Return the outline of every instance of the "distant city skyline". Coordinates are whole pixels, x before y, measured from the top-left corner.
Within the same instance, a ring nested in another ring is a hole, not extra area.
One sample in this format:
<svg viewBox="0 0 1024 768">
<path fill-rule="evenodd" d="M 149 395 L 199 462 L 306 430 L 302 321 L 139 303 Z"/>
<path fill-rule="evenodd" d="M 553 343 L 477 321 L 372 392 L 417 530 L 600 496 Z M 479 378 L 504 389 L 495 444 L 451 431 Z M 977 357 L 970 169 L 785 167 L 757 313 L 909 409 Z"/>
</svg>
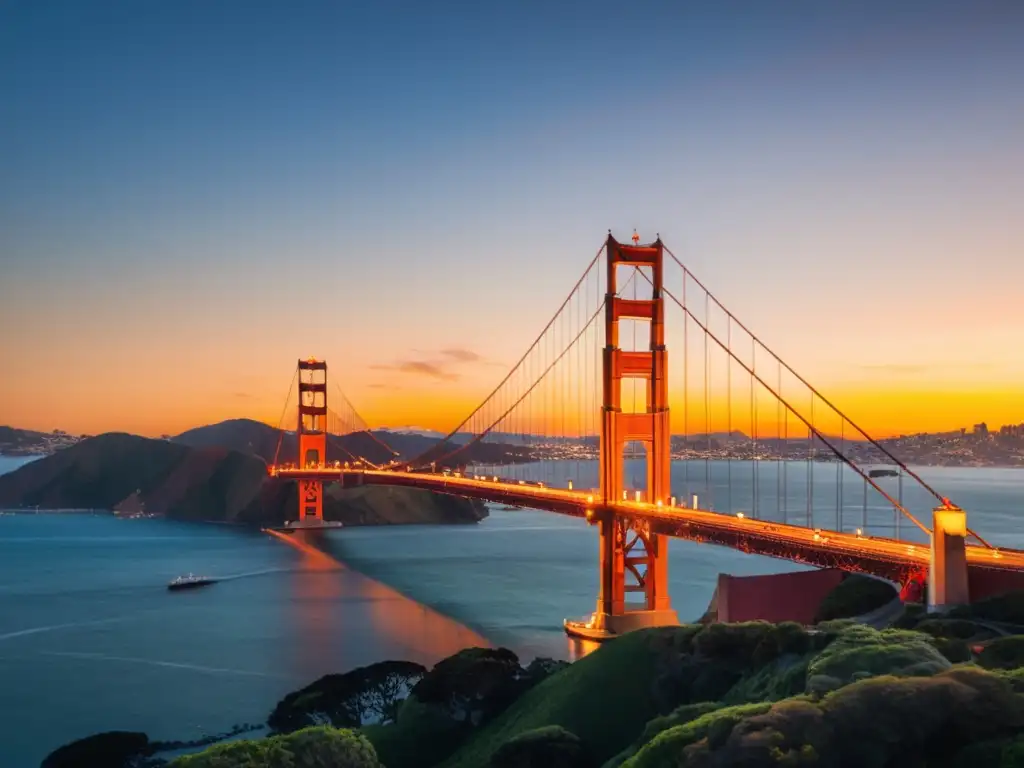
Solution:
<svg viewBox="0 0 1024 768">
<path fill-rule="evenodd" d="M 333 374 L 371 427 L 415 424 L 445 432 L 456 426 L 524 352 L 612 227 L 618 238 L 661 236 L 702 280 L 772 348 L 875 437 L 1024 421 L 1024 313 L 1019 298 L 1024 279 L 1024 101 L 1023 5 L 1015 2 L 944 2 L 714 5 L 592 4 L 584 12 L 550 4 L 347 6 L 331 2 L 238 4 L 52 0 L 0 6 L 0 140 L 6 148 L 0 175 L 0 424 L 45 431 L 171 433 L 236 416 L 277 423 L 294 361 L 310 354 L 329 360 Z M 670 339 L 670 363 L 679 371 L 680 342 Z"/>
</svg>

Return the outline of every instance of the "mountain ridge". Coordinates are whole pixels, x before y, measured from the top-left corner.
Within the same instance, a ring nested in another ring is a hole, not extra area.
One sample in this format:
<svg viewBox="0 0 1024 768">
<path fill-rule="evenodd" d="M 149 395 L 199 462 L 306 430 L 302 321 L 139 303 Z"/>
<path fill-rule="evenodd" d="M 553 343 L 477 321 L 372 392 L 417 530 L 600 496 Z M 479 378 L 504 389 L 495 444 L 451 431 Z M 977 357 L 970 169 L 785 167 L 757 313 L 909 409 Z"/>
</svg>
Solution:
<svg viewBox="0 0 1024 768">
<path fill-rule="evenodd" d="M 274 526 L 298 517 L 298 494 L 295 482 L 269 476 L 266 462 L 255 450 L 236 450 L 229 445 L 216 445 L 211 434 L 204 435 L 205 445 L 190 445 L 170 439 L 155 439 L 120 433 L 107 433 L 86 439 L 0 476 L 0 508 L 83 509 L 109 510 L 122 515 L 151 515 L 186 520 Z M 416 489 L 366 488 L 343 489 L 333 484 L 325 488 L 324 517 L 350 525 L 457 523 L 478 522 L 488 515 L 483 503 Z"/>
</svg>

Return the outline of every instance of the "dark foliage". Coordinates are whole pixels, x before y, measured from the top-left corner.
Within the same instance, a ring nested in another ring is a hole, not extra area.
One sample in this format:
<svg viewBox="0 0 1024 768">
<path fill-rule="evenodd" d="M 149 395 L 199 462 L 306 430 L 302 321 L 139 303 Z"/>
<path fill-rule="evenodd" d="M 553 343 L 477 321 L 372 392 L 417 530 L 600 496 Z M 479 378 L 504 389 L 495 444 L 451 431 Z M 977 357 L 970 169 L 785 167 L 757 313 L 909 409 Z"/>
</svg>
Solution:
<svg viewBox="0 0 1024 768">
<path fill-rule="evenodd" d="M 892 628 L 899 629 L 914 629 L 918 623 L 926 619 L 928 615 L 926 607 L 922 604 L 918 603 L 905 603 L 903 613 L 897 620 L 892 623 Z"/>
<path fill-rule="evenodd" d="M 278 703 L 268 719 L 268 724 L 275 732 L 288 732 L 326 721 L 337 727 L 357 727 L 368 721 L 386 723 L 395 721 L 398 707 L 409 691 L 427 672 L 420 664 L 404 661 L 386 661 L 338 674 L 327 674 L 306 687 L 288 694 Z"/>
<path fill-rule="evenodd" d="M 696 742 L 685 726 L 667 731 L 638 755 L 637 768 L 665 764 L 652 758 L 675 754 L 678 764 L 689 766 L 746 766 L 753 768 L 784 765 L 855 766 L 862 768 L 945 765 L 951 756 L 970 745 L 993 739 L 1010 738 L 1024 728 L 1024 699 L 1014 694 L 1007 681 L 981 671 L 966 668 L 950 670 L 930 678 L 905 678 L 879 677 L 850 684 L 818 703 L 800 699 L 788 699 L 761 713 L 745 716 L 732 723 L 723 722 L 716 732 L 709 728 L 704 739 Z M 730 714 L 728 710 L 720 710 L 707 717 Z"/>
<path fill-rule="evenodd" d="M 835 632 L 809 632 L 797 623 L 787 622 L 776 625 L 761 621 L 732 624 L 713 624 L 678 633 L 673 645 L 663 650 L 662 671 L 654 682 L 653 696 L 661 713 L 666 713 L 681 705 L 695 702 L 720 701 L 742 680 L 759 668 L 777 661 L 794 662 L 809 652 L 821 650 L 835 638 Z M 792 682 L 802 690 L 803 686 L 801 669 Z"/>
<path fill-rule="evenodd" d="M 469 648 L 441 661 L 417 683 L 412 692 L 419 701 L 441 707 L 455 720 L 478 726 L 486 723 L 510 705 L 528 687 L 516 655 L 509 649 Z"/>
<path fill-rule="evenodd" d="M 178 758 L 171 763 L 169 768 L 382 768 L 371 744 L 363 735 L 353 731 L 320 726 L 307 728 L 285 735 L 278 735 L 263 739 L 237 741 L 213 746 L 199 753 Z"/>
<path fill-rule="evenodd" d="M 584 743 L 574 734 L 559 726 L 547 726 L 523 733 L 502 744 L 495 752 L 490 761 L 491 768 L 597 768 L 597 764 Z"/>
<path fill-rule="evenodd" d="M 1024 666 L 1024 636 L 1016 635 L 1017 636 L 1001 637 L 996 639 L 987 644 L 978 656 L 977 663 L 981 666 L 988 669 L 1013 669 Z"/>
<path fill-rule="evenodd" d="M 914 631 L 923 632 L 937 638 L 943 638 L 965 640 L 972 639 L 985 639 L 994 635 L 992 631 L 978 625 L 970 620 L 950 618 L 924 618 L 913 627 Z"/>
<path fill-rule="evenodd" d="M 150 754 L 150 744 L 146 734 L 137 732 L 111 731 L 96 734 L 67 744 L 50 753 L 42 762 L 41 768 L 132 768 L 141 764 L 145 757 Z"/>
<path fill-rule="evenodd" d="M 837 619 L 856 617 L 878 609 L 896 599 L 898 594 L 895 588 L 887 582 L 873 578 L 856 574 L 849 575 L 822 600 L 815 617 L 815 623 Z"/>
<path fill-rule="evenodd" d="M 525 687 L 528 688 L 539 683 L 551 675 L 569 666 L 569 662 L 543 657 L 537 657 L 525 669 L 521 678 Z"/>
<path fill-rule="evenodd" d="M 967 662 L 972 660 L 973 655 L 969 646 L 964 640 L 940 637 L 932 638 L 932 645 L 949 661 L 954 664 Z"/>
<path fill-rule="evenodd" d="M 1024 590 L 1007 593 L 976 602 L 968 606 L 957 607 L 950 611 L 949 616 L 953 618 L 969 619 L 973 618 L 993 622 L 1024 626 Z"/>
</svg>

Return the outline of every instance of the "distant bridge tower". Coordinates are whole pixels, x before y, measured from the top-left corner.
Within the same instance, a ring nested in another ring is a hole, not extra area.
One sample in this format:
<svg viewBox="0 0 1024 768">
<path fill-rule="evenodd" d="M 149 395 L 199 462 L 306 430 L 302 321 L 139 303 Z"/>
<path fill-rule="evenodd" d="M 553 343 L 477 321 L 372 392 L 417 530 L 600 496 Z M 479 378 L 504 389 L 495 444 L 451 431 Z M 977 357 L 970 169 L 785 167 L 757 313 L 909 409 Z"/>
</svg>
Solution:
<svg viewBox="0 0 1024 768">
<path fill-rule="evenodd" d="M 321 467 L 326 463 L 327 419 L 327 363 L 310 358 L 298 361 L 298 416 L 297 433 L 298 455 L 297 466 L 304 469 L 313 469 Z M 301 479 L 299 483 L 299 522 L 312 518 L 319 522 L 323 522 L 323 481 L 319 479 Z"/>
<path fill-rule="evenodd" d="M 679 624 L 675 611 L 671 609 L 667 578 L 667 536 L 651 533 L 648 526 L 609 510 L 608 505 L 624 501 L 623 470 L 625 444 L 638 441 L 646 448 L 647 478 L 642 501 L 669 503 L 671 458 L 669 410 L 667 392 L 667 354 L 664 342 L 663 247 L 661 240 L 645 246 L 620 244 L 609 234 L 607 244 L 606 344 L 603 354 L 603 402 L 600 447 L 600 489 L 604 508 L 597 516 L 600 536 L 600 589 L 593 626 L 617 634 L 646 626 Z M 619 265 L 642 268 L 654 284 L 649 299 L 617 298 Z M 625 351 L 619 347 L 619 323 L 623 318 L 649 323 L 648 349 Z M 646 408 L 636 413 L 622 411 L 622 379 L 645 379 L 646 383 Z M 626 602 L 626 593 L 642 593 L 644 602 L 633 604 Z"/>
</svg>

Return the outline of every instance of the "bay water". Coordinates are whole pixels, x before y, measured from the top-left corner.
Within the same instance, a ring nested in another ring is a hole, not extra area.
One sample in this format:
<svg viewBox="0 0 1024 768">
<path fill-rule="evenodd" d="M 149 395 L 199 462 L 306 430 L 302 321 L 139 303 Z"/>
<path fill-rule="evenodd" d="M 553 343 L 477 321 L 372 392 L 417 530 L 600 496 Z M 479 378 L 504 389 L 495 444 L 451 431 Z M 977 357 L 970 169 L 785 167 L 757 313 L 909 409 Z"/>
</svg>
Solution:
<svg viewBox="0 0 1024 768">
<path fill-rule="evenodd" d="M 0 515 L 0 766 L 30 768 L 58 745 L 105 729 L 141 730 L 158 739 L 193 739 L 246 722 L 262 723 L 280 696 L 323 675 L 390 658 L 412 659 L 428 665 L 468 645 L 507 645 L 526 659 L 536 655 L 573 658 L 589 650 L 563 636 L 560 620 L 590 613 L 596 599 L 596 533 L 584 522 L 547 513 L 492 507 L 490 517 L 478 525 L 353 528 L 325 532 L 321 553 L 288 546 L 268 535 L 228 526 L 190 524 L 158 519 L 121 520 L 104 513 Z M 1000 546 L 1023 547 L 1024 470 L 928 468 L 921 475 L 968 510 L 971 526 Z M 794 570 L 801 566 L 673 539 L 669 548 L 672 603 L 683 619 L 695 619 L 706 609 L 720 571 L 740 575 Z M 853 481 L 840 490 L 828 486 L 828 467 L 814 471 L 813 525 L 849 528 L 863 523 L 889 536 L 895 527 L 890 511 L 873 499 L 865 506 Z M 754 507 L 753 476 L 746 492 L 740 466 L 692 464 L 673 467 L 673 486 L 723 510 Z M 758 516 L 806 523 L 806 506 L 797 489 L 805 464 L 798 464 L 786 479 L 787 495 L 769 466 L 758 467 Z M 212 587 L 176 593 L 166 591 L 166 581 L 189 571 L 222 579 Z M 522 476 L 554 482 L 569 468 L 565 462 L 516 468 Z M 930 501 L 908 488 L 907 504 L 926 513 Z M 583 461 L 571 471 L 584 488 L 592 467 Z M 12 470 L 26 460 L 0 457 L 0 472 Z M 913 537 L 912 526 L 904 523 L 901 533 Z"/>
</svg>

